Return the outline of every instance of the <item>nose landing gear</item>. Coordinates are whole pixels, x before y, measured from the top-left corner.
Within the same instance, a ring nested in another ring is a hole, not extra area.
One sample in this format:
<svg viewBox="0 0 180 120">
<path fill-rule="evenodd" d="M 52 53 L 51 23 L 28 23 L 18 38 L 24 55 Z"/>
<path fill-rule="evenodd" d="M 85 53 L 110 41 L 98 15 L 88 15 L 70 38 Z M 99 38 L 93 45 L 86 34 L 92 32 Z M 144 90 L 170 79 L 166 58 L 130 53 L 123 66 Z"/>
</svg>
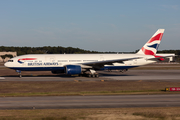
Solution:
<svg viewBox="0 0 180 120">
<path fill-rule="evenodd" d="M 19 75 L 19 79 L 20 78 L 22 77 L 21 72 L 20 70 L 16 70 L 16 71 Z"/>
</svg>

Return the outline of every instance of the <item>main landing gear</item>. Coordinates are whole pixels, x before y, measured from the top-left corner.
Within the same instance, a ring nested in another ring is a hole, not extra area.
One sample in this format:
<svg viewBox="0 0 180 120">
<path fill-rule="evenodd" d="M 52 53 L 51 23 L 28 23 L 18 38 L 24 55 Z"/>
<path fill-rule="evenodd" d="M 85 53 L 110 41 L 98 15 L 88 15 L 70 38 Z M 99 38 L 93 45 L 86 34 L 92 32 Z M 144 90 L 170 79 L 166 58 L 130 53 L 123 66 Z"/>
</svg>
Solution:
<svg viewBox="0 0 180 120">
<path fill-rule="evenodd" d="M 79 76 L 93 77 L 91 78 L 93 78 L 97 77 L 98 79 L 99 75 L 95 70 L 91 69 L 90 70 L 83 72 L 84 73 Z"/>
<path fill-rule="evenodd" d="M 88 77 L 93 77 L 93 78 L 97 77 L 98 79 L 99 75 L 97 74 L 89 74 Z"/>
<path fill-rule="evenodd" d="M 119 71 L 119 72 L 123 73 L 129 70 L 127 69 L 123 69 Z"/>
<path fill-rule="evenodd" d="M 95 70 L 91 69 L 90 70 L 90 75 L 89 73 L 88 77 L 99 77 L 99 75 Z"/>
</svg>

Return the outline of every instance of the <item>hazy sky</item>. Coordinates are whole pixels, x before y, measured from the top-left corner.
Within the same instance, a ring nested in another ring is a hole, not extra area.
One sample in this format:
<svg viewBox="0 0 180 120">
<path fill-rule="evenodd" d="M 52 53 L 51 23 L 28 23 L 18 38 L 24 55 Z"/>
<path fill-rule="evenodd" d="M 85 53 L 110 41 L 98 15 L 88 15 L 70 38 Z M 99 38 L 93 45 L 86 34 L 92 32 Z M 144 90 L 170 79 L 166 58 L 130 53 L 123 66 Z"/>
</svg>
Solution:
<svg viewBox="0 0 180 120">
<path fill-rule="evenodd" d="M 74 47 L 89 50 L 102 51 L 123 52 L 134 51 L 141 48 L 159 28 L 164 28 L 165 32 L 159 50 L 170 49 L 180 49 L 180 0 L 0 0 L 0 46 L 27 46 L 34 47 L 51 46 Z"/>
</svg>

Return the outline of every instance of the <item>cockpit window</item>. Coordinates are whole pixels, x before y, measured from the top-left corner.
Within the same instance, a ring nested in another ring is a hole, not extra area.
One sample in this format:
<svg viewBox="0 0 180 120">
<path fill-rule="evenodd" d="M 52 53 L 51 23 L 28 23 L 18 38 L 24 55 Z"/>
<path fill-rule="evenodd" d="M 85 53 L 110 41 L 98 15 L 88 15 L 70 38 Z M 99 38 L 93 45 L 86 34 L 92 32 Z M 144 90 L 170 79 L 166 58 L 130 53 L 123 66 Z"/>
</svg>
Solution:
<svg viewBox="0 0 180 120">
<path fill-rule="evenodd" d="M 8 60 L 8 62 L 13 62 L 13 60 Z"/>
</svg>

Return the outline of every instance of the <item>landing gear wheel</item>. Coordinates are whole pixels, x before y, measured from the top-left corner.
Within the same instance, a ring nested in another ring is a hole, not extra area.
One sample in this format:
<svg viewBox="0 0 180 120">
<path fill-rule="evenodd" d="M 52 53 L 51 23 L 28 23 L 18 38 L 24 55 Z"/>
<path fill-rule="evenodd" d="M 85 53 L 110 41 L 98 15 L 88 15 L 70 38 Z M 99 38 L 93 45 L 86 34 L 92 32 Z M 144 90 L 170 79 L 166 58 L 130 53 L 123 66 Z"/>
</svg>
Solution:
<svg viewBox="0 0 180 120">
<path fill-rule="evenodd" d="M 19 77 L 20 79 L 22 76 L 20 72 Z"/>
<path fill-rule="evenodd" d="M 91 75 L 94 79 L 95 75 L 94 74 Z"/>
<path fill-rule="evenodd" d="M 98 78 L 100 76 L 97 74 L 94 76 Z"/>
<path fill-rule="evenodd" d="M 91 74 L 89 74 L 88 77 L 91 77 Z"/>
</svg>

